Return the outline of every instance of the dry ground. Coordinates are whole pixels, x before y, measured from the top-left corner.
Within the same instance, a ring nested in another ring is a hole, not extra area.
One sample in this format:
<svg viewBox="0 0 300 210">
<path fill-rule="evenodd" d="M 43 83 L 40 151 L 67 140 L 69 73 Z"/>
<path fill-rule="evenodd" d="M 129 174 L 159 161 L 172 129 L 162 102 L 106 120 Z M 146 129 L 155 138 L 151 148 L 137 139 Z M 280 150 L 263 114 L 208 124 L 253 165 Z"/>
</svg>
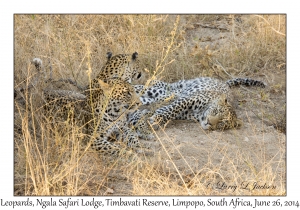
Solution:
<svg viewBox="0 0 300 210">
<path fill-rule="evenodd" d="M 148 154 L 124 155 L 117 159 L 98 156 L 94 151 L 86 150 L 80 143 L 80 128 L 69 126 L 63 133 L 47 131 L 47 125 L 37 118 L 38 126 L 30 122 L 27 117 L 32 115 L 33 111 L 18 112 L 17 104 L 15 110 L 15 195 L 210 195 L 286 195 L 286 159 L 285 112 L 286 104 L 285 91 L 286 87 L 285 32 L 285 15 L 265 15 L 261 16 L 247 15 L 127 15 L 79 16 L 73 15 L 57 16 L 15 15 L 15 89 L 24 85 L 34 70 L 29 61 L 35 57 L 40 57 L 44 60 L 50 59 L 54 78 L 72 78 L 82 85 L 87 83 L 89 78 L 86 72 L 92 67 L 92 77 L 103 64 L 106 52 L 123 53 L 139 52 L 142 67 L 147 70 L 148 76 L 144 81 L 152 75 L 169 82 L 203 76 L 209 76 L 225 80 L 235 77 L 248 77 L 264 81 L 267 85 L 266 89 L 240 87 L 233 90 L 234 99 L 233 103 L 244 124 L 240 129 L 221 132 L 217 131 L 209 132 L 203 131 L 198 123 L 185 121 L 172 121 L 164 129 L 157 131 L 155 140 L 145 142 L 151 146 Z M 254 189 L 255 183 L 264 187 Z"/>
</svg>

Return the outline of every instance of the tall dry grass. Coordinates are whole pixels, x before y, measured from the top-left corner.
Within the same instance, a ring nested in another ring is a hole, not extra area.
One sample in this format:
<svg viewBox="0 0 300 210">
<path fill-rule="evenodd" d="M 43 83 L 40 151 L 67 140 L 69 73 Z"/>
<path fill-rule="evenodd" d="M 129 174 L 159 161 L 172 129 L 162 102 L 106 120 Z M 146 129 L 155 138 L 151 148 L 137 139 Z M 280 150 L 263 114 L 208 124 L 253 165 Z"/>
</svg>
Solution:
<svg viewBox="0 0 300 210">
<path fill-rule="evenodd" d="M 254 110 L 255 114 L 261 119 L 261 124 L 278 125 L 285 120 L 285 107 L 286 29 L 285 15 L 110 15 L 14 15 L 14 85 L 16 89 L 32 84 L 37 74 L 30 61 L 37 56 L 44 61 L 47 79 L 51 67 L 53 79 L 69 78 L 84 86 L 89 82 L 88 69 L 92 70 L 91 77 L 95 76 L 105 62 L 105 55 L 110 50 L 113 54 L 138 52 L 142 68 L 148 74 L 144 81 L 154 75 L 159 79 L 171 82 L 181 79 L 188 79 L 201 76 L 210 76 L 226 80 L 232 77 L 250 77 L 266 81 L 270 87 L 266 90 L 237 90 L 234 94 L 247 99 L 247 103 L 240 104 L 244 111 Z M 14 181 L 15 195 L 105 195 L 109 194 L 128 195 L 220 195 L 224 194 L 245 195 L 285 195 L 285 146 L 279 143 L 285 140 L 274 133 L 274 141 L 278 142 L 278 153 L 272 157 L 266 157 L 266 143 L 256 140 L 260 150 L 253 156 L 244 146 L 234 132 L 229 138 L 234 138 L 238 147 L 236 152 L 232 153 L 231 148 L 222 144 L 223 132 L 216 139 L 206 134 L 210 147 L 202 150 L 201 146 L 189 145 L 197 153 L 205 153 L 204 165 L 197 160 L 190 160 L 176 144 L 173 138 L 167 135 L 158 138 L 159 148 L 154 149 L 154 157 L 140 154 L 123 154 L 118 158 L 100 157 L 83 142 L 82 128 L 71 121 L 62 122 L 62 126 L 53 125 L 40 109 L 39 89 L 25 92 L 25 105 L 15 104 L 15 140 Z M 223 181 L 232 185 L 239 185 L 243 180 L 269 182 L 278 186 L 275 190 L 262 190 L 246 191 L 238 189 L 234 192 L 207 187 L 208 183 Z M 174 153 L 183 161 L 182 165 L 189 169 L 190 173 L 184 173 L 174 158 Z M 218 153 L 224 156 L 219 163 L 213 158 Z M 192 166 L 191 162 L 198 162 L 197 167 Z"/>
</svg>

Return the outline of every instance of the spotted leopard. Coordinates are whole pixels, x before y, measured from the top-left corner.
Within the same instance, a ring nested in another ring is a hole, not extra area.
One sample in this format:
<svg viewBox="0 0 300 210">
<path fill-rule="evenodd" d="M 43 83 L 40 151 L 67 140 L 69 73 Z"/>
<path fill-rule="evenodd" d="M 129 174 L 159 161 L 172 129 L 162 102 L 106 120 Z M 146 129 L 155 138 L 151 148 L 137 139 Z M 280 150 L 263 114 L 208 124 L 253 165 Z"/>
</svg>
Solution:
<svg viewBox="0 0 300 210">
<path fill-rule="evenodd" d="M 142 74 L 140 70 L 140 66 L 138 58 L 138 53 L 136 52 L 131 55 L 129 54 L 120 54 L 113 56 L 111 52 L 107 52 L 107 61 L 105 65 L 103 66 L 98 74 L 91 82 L 91 86 L 93 86 L 93 83 L 97 83 L 99 78 L 105 82 L 109 79 L 119 78 L 120 79 L 129 83 L 132 83 L 132 80 L 137 80 L 141 78 Z"/>
<path fill-rule="evenodd" d="M 139 97 L 135 93 L 133 88 L 129 83 L 119 79 L 108 79 L 106 83 L 99 79 L 90 90 L 86 90 L 86 102 L 87 106 L 86 110 L 88 114 L 86 116 L 88 127 L 88 132 L 94 139 L 91 145 L 95 149 L 100 152 L 106 154 L 117 154 L 120 148 L 120 144 L 124 143 L 128 148 L 140 147 L 137 134 L 131 129 L 127 122 L 127 114 L 136 108 L 140 103 Z"/>
<path fill-rule="evenodd" d="M 84 116 L 84 110 L 83 112 L 81 108 L 85 106 L 86 96 L 82 94 L 75 91 L 69 90 L 56 90 L 48 89 L 43 91 L 43 99 L 45 100 L 45 104 L 43 106 L 44 113 L 49 119 L 53 120 L 56 124 L 60 122 L 64 122 L 66 121 L 73 120 L 73 122 L 82 120 Z"/>
<path fill-rule="evenodd" d="M 219 80 L 213 78 L 207 77 L 200 77 L 195 79 L 185 80 L 181 80 L 177 82 L 171 83 L 167 83 L 162 81 L 156 80 L 152 81 L 147 89 L 142 85 L 134 85 L 135 90 L 138 94 L 143 93 L 140 98 L 143 104 L 147 105 L 158 102 L 161 102 L 169 98 L 178 98 L 182 96 L 192 94 L 192 93 L 207 90 L 213 91 L 217 91 L 223 93 L 229 93 L 229 89 L 233 87 L 241 85 L 250 86 L 256 86 L 264 88 L 266 86 L 263 82 L 247 78 L 238 78 L 229 80 L 225 82 L 225 83 Z"/>
<path fill-rule="evenodd" d="M 161 102 L 167 99 L 171 99 L 168 105 L 162 107 L 156 110 L 154 114 L 149 119 L 150 124 L 157 128 L 160 125 L 164 125 L 171 119 L 197 120 L 205 130 L 213 130 L 217 129 L 219 130 L 228 129 L 241 126 L 242 122 L 238 119 L 234 109 L 228 100 L 230 97 L 230 88 L 240 85 L 251 86 L 256 86 L 264 88 L 265 84 L 263 82 L 246 78 L 240 78 L 229 80 L 225 83 L 213 78 L 205 77 L 202 77 L 189 80 L 183 80 L 173 83 L 168 83 L 160 81 L 156 81 L 148 88 L 144 88 L 140 85 L 134 87 L 137 93 L 143 92 L 140 98 L 143 104 L 147 105 L 158 102 Z"/>
<path fill-rule="evenodd" d="M 130 55 L 124 54 L 112 56 L 112 54 L 108 52 L 108 60 L 100 72 L 85 89 L 82 94 L 75 91 L 48 89 L 44 89 L 43 93 L 46 103 L 45 108 L 53 113 L 58 112 L 68 117 L 71 112 L 76 117 L 82 119 L 83 123 L 87 125 L 86 133 L 92 140 L 91 147 L 104 154 L 115 154 L 119 153 L 121 144 L 131 148 L 139 147 L 140 146 L 136 132 L 131 127 L 127 121 L 127 116 L 140 102 L 139 98 L 136 94 L 131 84 L 131 79 L 138 79 L 141 75 L 138 64 L 137 53 Z M 36 68 L 40 69 L 41 59 L 34 59 Z M 54 114 L 53 118 L 57 117 Z"/>
<path fill-rule="evenodd" d="M 142 109 L 144 110 L 138 109 L 136 111 L 132 112 L 127 115 L 127 121 L 130 127 L 137 133 L 138 137 L 146 140 L 153 139 L 154 137 L 149 126 L 148 127 L 147 121 L 154 113 L 151 111 L 147 109 Z"/>
</svg>

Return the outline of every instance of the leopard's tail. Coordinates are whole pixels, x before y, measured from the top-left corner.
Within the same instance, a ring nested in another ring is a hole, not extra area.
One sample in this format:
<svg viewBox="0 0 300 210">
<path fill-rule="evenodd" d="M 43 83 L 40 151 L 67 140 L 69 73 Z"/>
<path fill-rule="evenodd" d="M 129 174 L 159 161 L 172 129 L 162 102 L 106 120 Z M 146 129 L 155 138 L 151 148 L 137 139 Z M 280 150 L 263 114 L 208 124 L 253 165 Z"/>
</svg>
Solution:
<svg viewBox="0 0 300 210">
<path fill-rule="evenodd" d="M 236 78 L 234 79 L 233 79 L 226 81 L 226 84 L 231 88 L 235 86 L 243 85 L 248 86 L 257 86 L 263 88 L 264 88 L 266 87 L 265 83 L 260 81 L 248 78 Z"/>
</svg>

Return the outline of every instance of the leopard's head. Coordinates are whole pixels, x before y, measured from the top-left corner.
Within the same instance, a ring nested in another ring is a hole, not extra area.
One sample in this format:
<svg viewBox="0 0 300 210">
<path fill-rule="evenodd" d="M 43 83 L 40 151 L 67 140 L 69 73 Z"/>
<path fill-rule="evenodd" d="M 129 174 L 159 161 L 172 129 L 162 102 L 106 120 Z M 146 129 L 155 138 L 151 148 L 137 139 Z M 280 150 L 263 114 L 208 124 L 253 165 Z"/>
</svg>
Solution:
<svg viewBox="0 0 300 210">
<path fill-rule="evenodd" d="M 226 94 L 222 94 L 221 96 L 212 101 L 212 102 L 202 114 L 201 117 L 201 125 L 203 129 L 208 130 L 222 130 L 239 127 L 242 125 L 242 120 L 238 119 L 235 111 L 232 106 L 227 100 Z"/>
<path fill-rule="evenodd" d="M 136 52 L 132 54 L 120 54 L 113 56 L 111 52 L 107 52 L 107 61 L 105 65 L 102 68 L 97 78 L 100 79 L 104 80 L 104 81 L 108 79 L 119 78 L 124 81 L 131 83 L 133 79 L 134 80 L 138 80 L 142 77 L 142 73 L 140 69 L 140 65 L 138 57 L 138 53 Z"/>
</svg>

